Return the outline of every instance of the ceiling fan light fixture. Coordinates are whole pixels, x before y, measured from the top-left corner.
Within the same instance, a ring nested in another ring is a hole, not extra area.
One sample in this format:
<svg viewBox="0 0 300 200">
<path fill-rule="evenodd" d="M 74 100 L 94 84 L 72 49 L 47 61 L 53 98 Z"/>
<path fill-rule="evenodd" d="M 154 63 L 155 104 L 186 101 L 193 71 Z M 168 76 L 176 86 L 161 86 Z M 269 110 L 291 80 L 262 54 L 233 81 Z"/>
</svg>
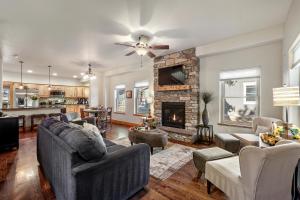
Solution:
<svg viewBox="0 0 300 200">
<path fill-rule="evenodd" d="M 136 49 L 136 53 L 140 56 L 145 56 L 147 54 L 148 50 L 145 48 L 140 47 Z"/>
</svg>

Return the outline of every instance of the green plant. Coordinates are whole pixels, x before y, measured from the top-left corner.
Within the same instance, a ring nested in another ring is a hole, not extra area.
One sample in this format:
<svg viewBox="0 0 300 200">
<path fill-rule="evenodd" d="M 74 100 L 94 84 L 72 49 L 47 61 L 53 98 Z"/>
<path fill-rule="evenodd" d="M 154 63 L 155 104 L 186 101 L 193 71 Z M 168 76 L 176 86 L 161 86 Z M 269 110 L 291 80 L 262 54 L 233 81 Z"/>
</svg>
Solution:
<svg viewBox="0 0 300 200">
<path fill-rule="evenodd" d="M 35 101 L 33 100 L 38 100 L 38 97 L 36 96 L 31 96 L 31 100 L 32 100 Z"/>
<path fill-rule="evenodd" d="M 200 95 L 201 98 L 205 104 L 207 104 L 212 101 L 214 97 L 213 98 L 213 93 L 211 92 L 202 92 Z"/>
</svg>

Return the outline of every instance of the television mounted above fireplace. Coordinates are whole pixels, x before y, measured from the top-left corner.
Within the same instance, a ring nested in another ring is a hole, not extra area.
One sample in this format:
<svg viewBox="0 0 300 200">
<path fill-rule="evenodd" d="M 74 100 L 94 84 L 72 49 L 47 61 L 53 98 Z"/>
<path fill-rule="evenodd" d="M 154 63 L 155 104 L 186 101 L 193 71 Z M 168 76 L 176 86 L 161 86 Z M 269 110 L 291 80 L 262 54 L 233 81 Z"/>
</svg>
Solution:
<svg viewBox="0 0 300 200">
<path fill-rule="evenodd" d="M 183 65 L 177 65 L 172 67 L 160 68 L 158 71 L 158 83 L 160 86 L 167 85 L 185 85 L 186 75 L 185 71 L 184 70 Z"/>
</svg>

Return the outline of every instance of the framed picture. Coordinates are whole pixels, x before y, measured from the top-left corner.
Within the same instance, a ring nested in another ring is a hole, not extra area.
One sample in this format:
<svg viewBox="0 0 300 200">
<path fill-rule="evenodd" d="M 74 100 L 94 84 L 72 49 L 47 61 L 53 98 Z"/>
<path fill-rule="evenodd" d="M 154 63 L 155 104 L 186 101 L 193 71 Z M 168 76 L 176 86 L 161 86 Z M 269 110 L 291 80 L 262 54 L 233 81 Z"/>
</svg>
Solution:
<svg viewBox="0 0 300 200">
<path fill-rule="evenodd" d="M 132 98 L 132 90 L 128 90 L 127 92 L 126 90 L 126 98 Z"/>
</svg>

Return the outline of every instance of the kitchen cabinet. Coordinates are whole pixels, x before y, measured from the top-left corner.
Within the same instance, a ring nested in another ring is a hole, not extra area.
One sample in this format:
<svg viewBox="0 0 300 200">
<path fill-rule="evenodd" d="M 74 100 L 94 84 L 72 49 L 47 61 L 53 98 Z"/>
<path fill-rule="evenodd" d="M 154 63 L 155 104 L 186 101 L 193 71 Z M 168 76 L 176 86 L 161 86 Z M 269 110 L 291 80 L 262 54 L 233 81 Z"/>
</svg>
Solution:
<svg viewBox="0 0 300 200">
<path fill-rule="evenodd" d="M 85 98 L 89 98 L 89 89 L 90 88 L 86 87 L 84 89 L 84 96 Z"/>
<path fill-rule="evenodd" d="M 76 97 L 83 97 L 83 89 L 85 88 L 81 87 L 76 87 Z"/>
<path fill-rule="evenodd" d="M 48 86 L 49 85 L 38 85 L 39 95 L 41 97 L 49 97 L 50 91 L 49 93 Z"/>
<path fill-rule="evenodd" d="M 71 97 L 69 98 L 77 97 L 76 94 L 76 87 L 66 87 L 64 88 L 65 92 L 65 97 Z"/>
<path fill-rule="evenodd" d="M 78 105 L 74 104 L 76 105 L 66 105 L 66 112 L 75 112 L 80 113 L 80 109 L 85 109 L 86 107 L 86 105 Z"/>
</svg>

